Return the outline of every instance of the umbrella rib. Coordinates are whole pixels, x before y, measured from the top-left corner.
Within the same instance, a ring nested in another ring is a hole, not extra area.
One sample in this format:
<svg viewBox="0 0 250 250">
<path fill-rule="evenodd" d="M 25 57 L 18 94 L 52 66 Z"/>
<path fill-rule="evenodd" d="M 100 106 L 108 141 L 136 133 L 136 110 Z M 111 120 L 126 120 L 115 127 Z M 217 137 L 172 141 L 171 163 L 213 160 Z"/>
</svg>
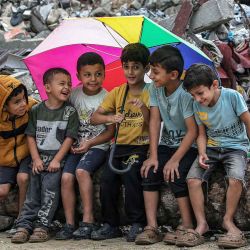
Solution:
<svg viewBox="0 0 250 250">
<path fill-rule="evenodd" d="M 85 44 L 81 44 L 84 46 L 96 51 L 101 52 L 104 54 L 105 54 L 115 57 L 119 58 L 119 56 L 109 53 L 104 51 L 90 46 Z"/>
<path fill-rule="evenodd" d="M 105 23 L 102 22 L 102 23 L 108 32 L 113 38 L 122 49 L 123 47 L 122 46 L 112 34 L 107 27 Z M 123 36 L 122 38 L 128 42 Z M 119 35 L 121 36 L 120 33 Z"/>
</svg>

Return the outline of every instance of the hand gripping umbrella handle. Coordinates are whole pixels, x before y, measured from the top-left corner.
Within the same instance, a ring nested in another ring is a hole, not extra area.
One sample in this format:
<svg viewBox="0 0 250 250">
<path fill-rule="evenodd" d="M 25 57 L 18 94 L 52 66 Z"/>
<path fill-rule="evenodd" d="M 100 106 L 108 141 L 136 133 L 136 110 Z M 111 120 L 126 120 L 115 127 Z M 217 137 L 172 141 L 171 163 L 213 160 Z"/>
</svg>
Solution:
<svg viewBox="0 0 250 250">
<path fill-rule="evenodd" d="M 113 162 L 114 155 L 116 146 L 116 143 L 120 126 L 118 123 L 115 135 L 115 139 L 114 143 L 111 147 L 108 164 L 111 170 L 116 173 L 118 174 L 122 174 L 125 173 L 130 170 L 130 169 L 132 165 L 130 164 L 128 164 L 128 167 L 124 169 L 119 169 L 115 168 L 112 162 Z M 126 88 L 122 103 L 121 108 L 121 113 L 125 112 L 124 111 L 124 108 L 126 99 L 128 92 L 128 90 L 129 88 L 127 84 Z"/>
</svg>

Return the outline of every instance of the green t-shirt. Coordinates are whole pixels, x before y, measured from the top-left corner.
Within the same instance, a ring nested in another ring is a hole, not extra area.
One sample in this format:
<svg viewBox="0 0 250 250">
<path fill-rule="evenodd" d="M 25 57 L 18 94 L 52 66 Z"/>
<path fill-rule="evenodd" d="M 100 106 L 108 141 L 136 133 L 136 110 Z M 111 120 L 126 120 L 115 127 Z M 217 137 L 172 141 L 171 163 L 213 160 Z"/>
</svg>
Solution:
<svg viewBox="0 0 250 250">
<path fill-rule="evenodd" d="M 46 107 L 45 102 L 41 102 L 41 103 L 37 105 L 32 107 L 30 114 L 28 125 L 24 134 L 35 137 L 38 150 L 41 158 L 45 166 L 48 166 L 50 162 L 58 151 L 63 143 L 66 137 L 77 139 L 79 123 L 78 115 L 75 108 L 68 103 L 64 103 L 60 108 L 53 110 Z"/>
</svg>

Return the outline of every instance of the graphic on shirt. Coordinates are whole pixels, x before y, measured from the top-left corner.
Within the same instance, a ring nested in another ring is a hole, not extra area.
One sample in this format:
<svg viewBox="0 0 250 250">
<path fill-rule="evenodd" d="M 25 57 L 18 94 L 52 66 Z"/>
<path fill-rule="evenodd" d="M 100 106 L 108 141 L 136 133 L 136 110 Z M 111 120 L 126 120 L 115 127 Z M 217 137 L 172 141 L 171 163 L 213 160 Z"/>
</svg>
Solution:
<svg viewBox="0 0 250 250">
<path fill-rule="evenodd" d="M 183 138 L 183 135 L 184 131 L 180 130 L 167 130 L 165 126 L 164 125 L 162 132 L 161 143 L 171 146 L 172 145 L 180 144 Z"/>
<path fill-rule="evenodd" d="M 208 120 L 208 113 L 206 112 L 196 112 L 196 114 L 197 114 L 199 118 L 202 122 L 203 123 L 208 127 L 212 126 L 211 125 Z"/>
<path fill-rule="evenodd" d="M 74 108 L 71 106 L 66 106 L 64 110 L 63 119 L 63 120 L 68 121 L 70 116 L 75 112 L 75 108 Z"/>
<path fill-rule="evenodd" d="M 136 163 L 140 163 L 139 162 L 137 159 L 139 158 L 139 155 L 135 154 L 133 155 L 131 155 L 127 160 L 122 162 L 124 164 L 130 166 Z"/>
</svg>

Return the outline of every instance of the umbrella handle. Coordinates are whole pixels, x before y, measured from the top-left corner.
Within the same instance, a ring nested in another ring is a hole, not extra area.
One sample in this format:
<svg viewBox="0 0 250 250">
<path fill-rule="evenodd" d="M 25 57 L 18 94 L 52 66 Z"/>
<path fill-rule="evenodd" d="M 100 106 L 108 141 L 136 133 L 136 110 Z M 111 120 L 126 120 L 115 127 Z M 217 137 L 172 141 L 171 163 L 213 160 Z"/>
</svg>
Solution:
<svg viewBox="0 0 250 250">
<path fill-rule="evenodd" d="M 118 169 L 113 165 L 112 161 L 113 161 L 116 145 L 117 144 L 113 144 L 111 147 L 109 158 L 108 163 L 109 166 L 112 171 L 117 174 L 123 174 L 127 172 L 131 169 L 132 165 L 133 164 L 128 164 L 128 168 L 127 166 L 126 168 L 121 170 L 122 169 Z"/>
</svg>

